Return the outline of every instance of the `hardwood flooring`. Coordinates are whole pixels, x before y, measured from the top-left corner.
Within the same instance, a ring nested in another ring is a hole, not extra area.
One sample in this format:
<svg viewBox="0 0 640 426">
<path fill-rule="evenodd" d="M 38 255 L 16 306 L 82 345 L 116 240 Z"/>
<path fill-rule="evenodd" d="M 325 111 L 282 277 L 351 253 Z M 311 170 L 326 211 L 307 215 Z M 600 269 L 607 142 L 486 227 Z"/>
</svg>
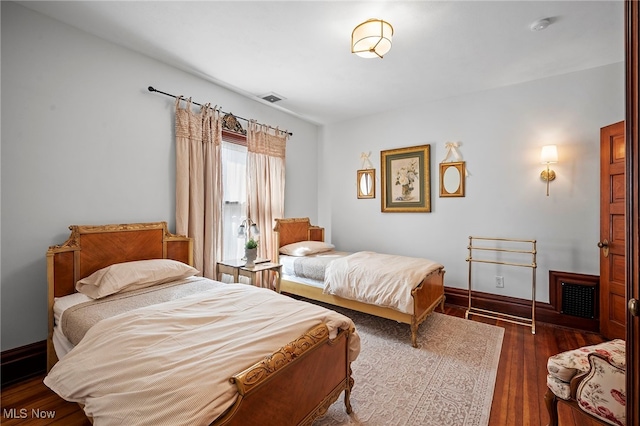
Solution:
<svg viewBox="0 0 640 426">
<path fill-rule="evenodd" d="M 548 424 L 548 417 L 543 397 L 546 390 L 546 363 L 549 356 L 567 350 L 602 342 L 603 338 L 599 334 L 582 332 L 576 330 L 536 323 L 536 335 L 531 335 L 530 328 L 510 323 L 473 316 L 472 320 L 500 326 L 505 329 L 503 344 L 496 382 L 489 426 L 539 426 Z M 90 426 L 89 422 L 76 404 L 65 402 L 46 387 L 42 382 L 42 376 L 3 389 L 1 399 L 2 415 L 0 423 L 7 426 L 16 425 L 35 425 Z M 598 425 L 579 412 L 560 402 L 559 407 L 559 424 L 563 426 L 594 426 Z M 446 314 L 460 317 L 464 317 L 464 308 L 447 305 L 445 309 Z"/>
<path fill-rule="evenodd" d="M 503 327 L 505 330 L 500 360 L 497 374 L 489 426 L 536 426 L 547 425 L 549 419 L 543 397 L 546 391 L 546 366 L 549 356 L 578 347 L 600 343 L 605 340 L 599 334 L 583 332 L 577 330 L 549 325 L 537 322 L 535 335 L 531 334 L 531 328 L 523 326 L 476 316 L 471 316 L 473 320 Z M 559 417 L 559 426 L 602 426 L 581 413 L 561 401 L 558 405 Z M 464 318 L 464 308 L 446 306 L 445 313 Z"/>
</svg>

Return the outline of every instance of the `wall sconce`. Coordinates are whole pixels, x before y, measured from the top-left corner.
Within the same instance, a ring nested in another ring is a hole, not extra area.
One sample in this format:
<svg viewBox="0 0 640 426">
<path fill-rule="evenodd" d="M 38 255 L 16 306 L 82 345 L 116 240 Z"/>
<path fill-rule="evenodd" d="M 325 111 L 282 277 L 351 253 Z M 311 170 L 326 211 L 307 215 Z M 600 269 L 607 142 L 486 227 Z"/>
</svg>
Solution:
<svg viewBox="0 0 640 426">
<path fill-rule="evenodd" d="M 355 27 L 352 33 L 351 42 L 351 52 L 356 54 L 361 57 L 366 58 L 373 58 L 377 57 L 382 58 L 391 48 L 393 32 L 393 28 L 388 22 L 378 19 L 370 19 Z"/>
<path fill-rule="evenodd" d="M 541 163 L 546 165 L 546 169 L 541 172 L 540 176 L 542 180 L 546 182 L 546 195 L 549 196 L 549 182 L 554 180 L 556 176 L 555 172 L 549 168 L 549 164 L 555 163 L 559 162 L 558 161 L 557 145 L 548 145 L 542 147 L 541 154 Z"/>
</svg>

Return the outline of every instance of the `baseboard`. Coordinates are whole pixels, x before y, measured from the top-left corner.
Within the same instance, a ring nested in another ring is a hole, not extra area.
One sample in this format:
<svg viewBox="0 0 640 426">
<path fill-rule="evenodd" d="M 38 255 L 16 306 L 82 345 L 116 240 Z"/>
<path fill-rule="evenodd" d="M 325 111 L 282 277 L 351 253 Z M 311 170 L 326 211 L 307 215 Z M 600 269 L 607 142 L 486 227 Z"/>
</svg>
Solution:
<svg viewBox="0 0 640 426">
<path fill-rule="evenodd" d="M 506 314 L 527 318 L 531 318 L 531 300 L 510 297 L 488 293 L 473 291 L 472 293 L 473 307 L 495 311 Z M 561 313 L 558 307 L 548 303 L 536 302 L 535 307 L 536 322 L 541 322 L 563 327 L 599 333 L 599 327 L 597 322 L 587 321 L 583 318 L 575 317 Z M 465 289 L 445 287 L 446 302 L 450 304 L 467 308 L 468 306 L 468 290 Z"/>
<path fill-rule="evenodd" d="M 42 374 L 46 373 L 46 341 L 40 341 L 24 346 L 4 351 L 1 354 L 1 386 L 3 390 L 5 387 Z"/>
</svg>

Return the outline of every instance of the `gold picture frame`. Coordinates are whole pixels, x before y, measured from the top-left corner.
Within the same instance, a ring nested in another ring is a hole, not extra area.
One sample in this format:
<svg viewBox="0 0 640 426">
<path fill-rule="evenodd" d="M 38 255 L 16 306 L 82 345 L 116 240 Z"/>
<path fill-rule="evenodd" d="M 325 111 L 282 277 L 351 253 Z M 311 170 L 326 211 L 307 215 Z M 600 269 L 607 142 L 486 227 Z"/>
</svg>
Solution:
<svg viewBox="0 0 640 426">
<path fill-rule="evenodd" d="M 448 162 L 446 163 L 440 163 L 439 183 L 440 193 L 440 197 L 465 197 L 465 176 L 466 172 L 465 167 L 465 162 Z"/>
<path fill-rule="evenodd" d="M 361 170 L 357 170 L 357 179 L 356 183 L 357 189 L 357 199 L 368 199 L 375 198 L 375 169 L 363 169 Z"/>
<path fill-rule="evenodd" d="M 430 149 L 430 145 L 425 145 L 381 151 L 382 196 L 381 205 L 381 212 L 431 212 Z"/>
</svg>

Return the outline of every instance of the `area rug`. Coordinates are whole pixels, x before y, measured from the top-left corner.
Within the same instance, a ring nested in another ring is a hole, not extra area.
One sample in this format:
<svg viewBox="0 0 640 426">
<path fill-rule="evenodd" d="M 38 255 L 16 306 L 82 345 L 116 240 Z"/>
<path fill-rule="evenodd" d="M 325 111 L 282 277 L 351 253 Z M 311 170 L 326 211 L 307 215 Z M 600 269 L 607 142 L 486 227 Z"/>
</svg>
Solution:
<svg viewBox="0 0 640 426">
<path fill-rule="evenodd" d="M 408 325 L 340 308 L 330 307 L 353 319 L 361 339 L 362 348 L 359 357 L 352 364 L 353 376 L 355 383 L 351 395 L 353 414 L 346 414 L 343 395 L 331 406 L 326 415 L 316 420 L 313 426 L 343 425 L 396 426 L 418 425 L 423 426 L 484 426 L 488 424 L 504 331 L 502 328 L 434 312 L 419 328 L 418 348 L 411 347 L 410 330 Z"/>
</svg>

